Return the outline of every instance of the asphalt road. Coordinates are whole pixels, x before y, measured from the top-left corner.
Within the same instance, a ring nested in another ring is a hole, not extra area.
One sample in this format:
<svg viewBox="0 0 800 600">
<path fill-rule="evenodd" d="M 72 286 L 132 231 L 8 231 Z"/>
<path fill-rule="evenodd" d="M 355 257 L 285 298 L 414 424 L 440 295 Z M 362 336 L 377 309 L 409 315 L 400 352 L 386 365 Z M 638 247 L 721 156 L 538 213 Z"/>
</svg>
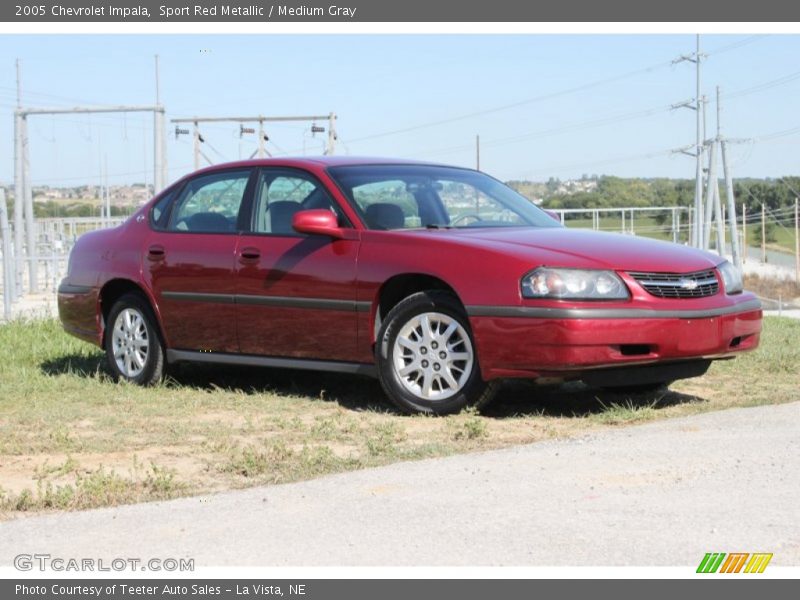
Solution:
<svg viewBox="0 0 800 600">
<path fill-rule="evenodd" d="M 0 564 L 9 565 L 16 553 L 47 553 L 62 557 L 194 557 L 197 565 L 696 565 L 706 552 L 774 552 L 773 565 L 800 565 L 800 403 L 734 410 L 605 431 L 577 439 L 540 443 L 511 449 L 403 464 L 296 483 L 159 503 L 21 519 L 0 524 Z"/>
</svg>

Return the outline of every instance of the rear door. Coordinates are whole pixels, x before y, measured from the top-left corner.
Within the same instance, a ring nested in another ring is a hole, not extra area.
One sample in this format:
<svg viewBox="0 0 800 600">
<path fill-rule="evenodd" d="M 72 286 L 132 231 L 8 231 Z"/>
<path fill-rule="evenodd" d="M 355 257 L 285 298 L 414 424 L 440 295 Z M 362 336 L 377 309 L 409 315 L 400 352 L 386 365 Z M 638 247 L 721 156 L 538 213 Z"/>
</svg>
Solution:
<svg viewBox="0 0 800 600">
<path fill-rule="evenodd" d="M 200 175 L 188 181 L 176 195 L 170 206 L 164 208 L 164 214 L 154 215 L 153 228 L 144 247 L 143 274 L 149 281 L 157 302 L 168 344 L 171 348 L 209 352 L 236 352 L 238 348 L 235 330 L 235 254 L 240 223 L 240 215 L 246 195 L 250 192 L 252 169 L 235 169 Z"/>
<path fill-rule="evenodd" d="M 356 291 L 356 262 L 359 243 L 354 231 L 353 239 L 333 239 L 323 236 L 306 236 L 292 230 L 292 215 L 304 209 L 328 209 L 338 215 L 341 225 L 349 227 L 349 222 L 323 185 L 309 173 L 298 169 L 267 167 L 260 169 L 253 192 L 253 209 L 248 231 L 241 234 L 236 260 L 237 282 L 236 290 L 238 335 L 241 352 L 245 354 L 327 360 L 354 361 L 356 356 Z"/>
</svg>

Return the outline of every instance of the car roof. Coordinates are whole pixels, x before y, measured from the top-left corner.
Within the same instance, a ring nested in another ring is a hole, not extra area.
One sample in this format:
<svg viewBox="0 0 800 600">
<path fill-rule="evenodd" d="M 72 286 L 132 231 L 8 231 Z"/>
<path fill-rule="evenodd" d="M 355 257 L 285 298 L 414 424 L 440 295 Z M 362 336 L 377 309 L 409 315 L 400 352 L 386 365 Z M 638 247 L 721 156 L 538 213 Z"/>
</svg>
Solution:
<svg viewBox="0 0 800 600">
<path fill-rule="evenodd" d="M 197 171 L 195 173 L 207 172 L 240 167 L 255 167 L 262 166 L 327 167 L 366 165 L 388 165 L 393 164 L 439 166 L 448 166 L 442 164 L 415 160 L 381 157 L 347 156 L 303 156 L 299 157 L 288 157 L 253 159 L 216 164 Z"/>
</svg>

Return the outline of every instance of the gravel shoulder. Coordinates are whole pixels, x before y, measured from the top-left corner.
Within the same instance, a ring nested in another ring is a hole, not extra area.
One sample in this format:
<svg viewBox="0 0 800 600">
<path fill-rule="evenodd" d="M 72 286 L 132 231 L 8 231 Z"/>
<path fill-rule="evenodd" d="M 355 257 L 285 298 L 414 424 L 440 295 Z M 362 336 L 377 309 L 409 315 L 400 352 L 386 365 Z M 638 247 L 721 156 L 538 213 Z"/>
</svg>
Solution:
<svg viewBox="0 0 800 600">
<path fill-rule="evenodd" d="M 301 565 L 696 565 L 706 552 L 773 552 L 773 565 L 800 565 L 800 522 L 797 518 L 797 499 L 800 487 L 800 402 L 716 412 L 495 451 L 398 464 L 297 483 L 153 503 L 20 519 L 0 524 L 0 565 L 9 565 L 17 553 L 46 553 L 63 557 L 193 557 L 198 566 Z"/>
</svg>

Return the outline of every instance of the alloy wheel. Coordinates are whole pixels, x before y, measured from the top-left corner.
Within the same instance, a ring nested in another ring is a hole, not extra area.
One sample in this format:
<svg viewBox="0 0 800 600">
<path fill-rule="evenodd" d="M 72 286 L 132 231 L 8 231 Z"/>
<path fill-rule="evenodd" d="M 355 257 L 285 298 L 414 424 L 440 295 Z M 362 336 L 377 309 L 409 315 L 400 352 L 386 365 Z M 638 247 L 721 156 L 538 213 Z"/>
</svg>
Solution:
<svg viewBox="0 0 800 600">
<path fill-rule="evenodd" d="M 147 328 L 143 315 L 138 309 L 129 307 L 121 311 L 117 316 L 113 326 L 112 341 L 113 356 L 117 367 L 124 377 L 131 379 L 139 375 L 144 369 L 147 363 L 149 348 L 149 340 Z"/>
<path fill-rule="evenodd" d="M 430 401 L 444 400 L 457 394 L 468 383 L 474 364 L 474 356 L 472 344 L 467 331 L 454 317 L 438 312 L 427 312 L 415 316 L 405 323 L 396 336 L 392 351 L 392 363 L 396 376 L 404 388 L 419 398 Z"/>
</svg>

